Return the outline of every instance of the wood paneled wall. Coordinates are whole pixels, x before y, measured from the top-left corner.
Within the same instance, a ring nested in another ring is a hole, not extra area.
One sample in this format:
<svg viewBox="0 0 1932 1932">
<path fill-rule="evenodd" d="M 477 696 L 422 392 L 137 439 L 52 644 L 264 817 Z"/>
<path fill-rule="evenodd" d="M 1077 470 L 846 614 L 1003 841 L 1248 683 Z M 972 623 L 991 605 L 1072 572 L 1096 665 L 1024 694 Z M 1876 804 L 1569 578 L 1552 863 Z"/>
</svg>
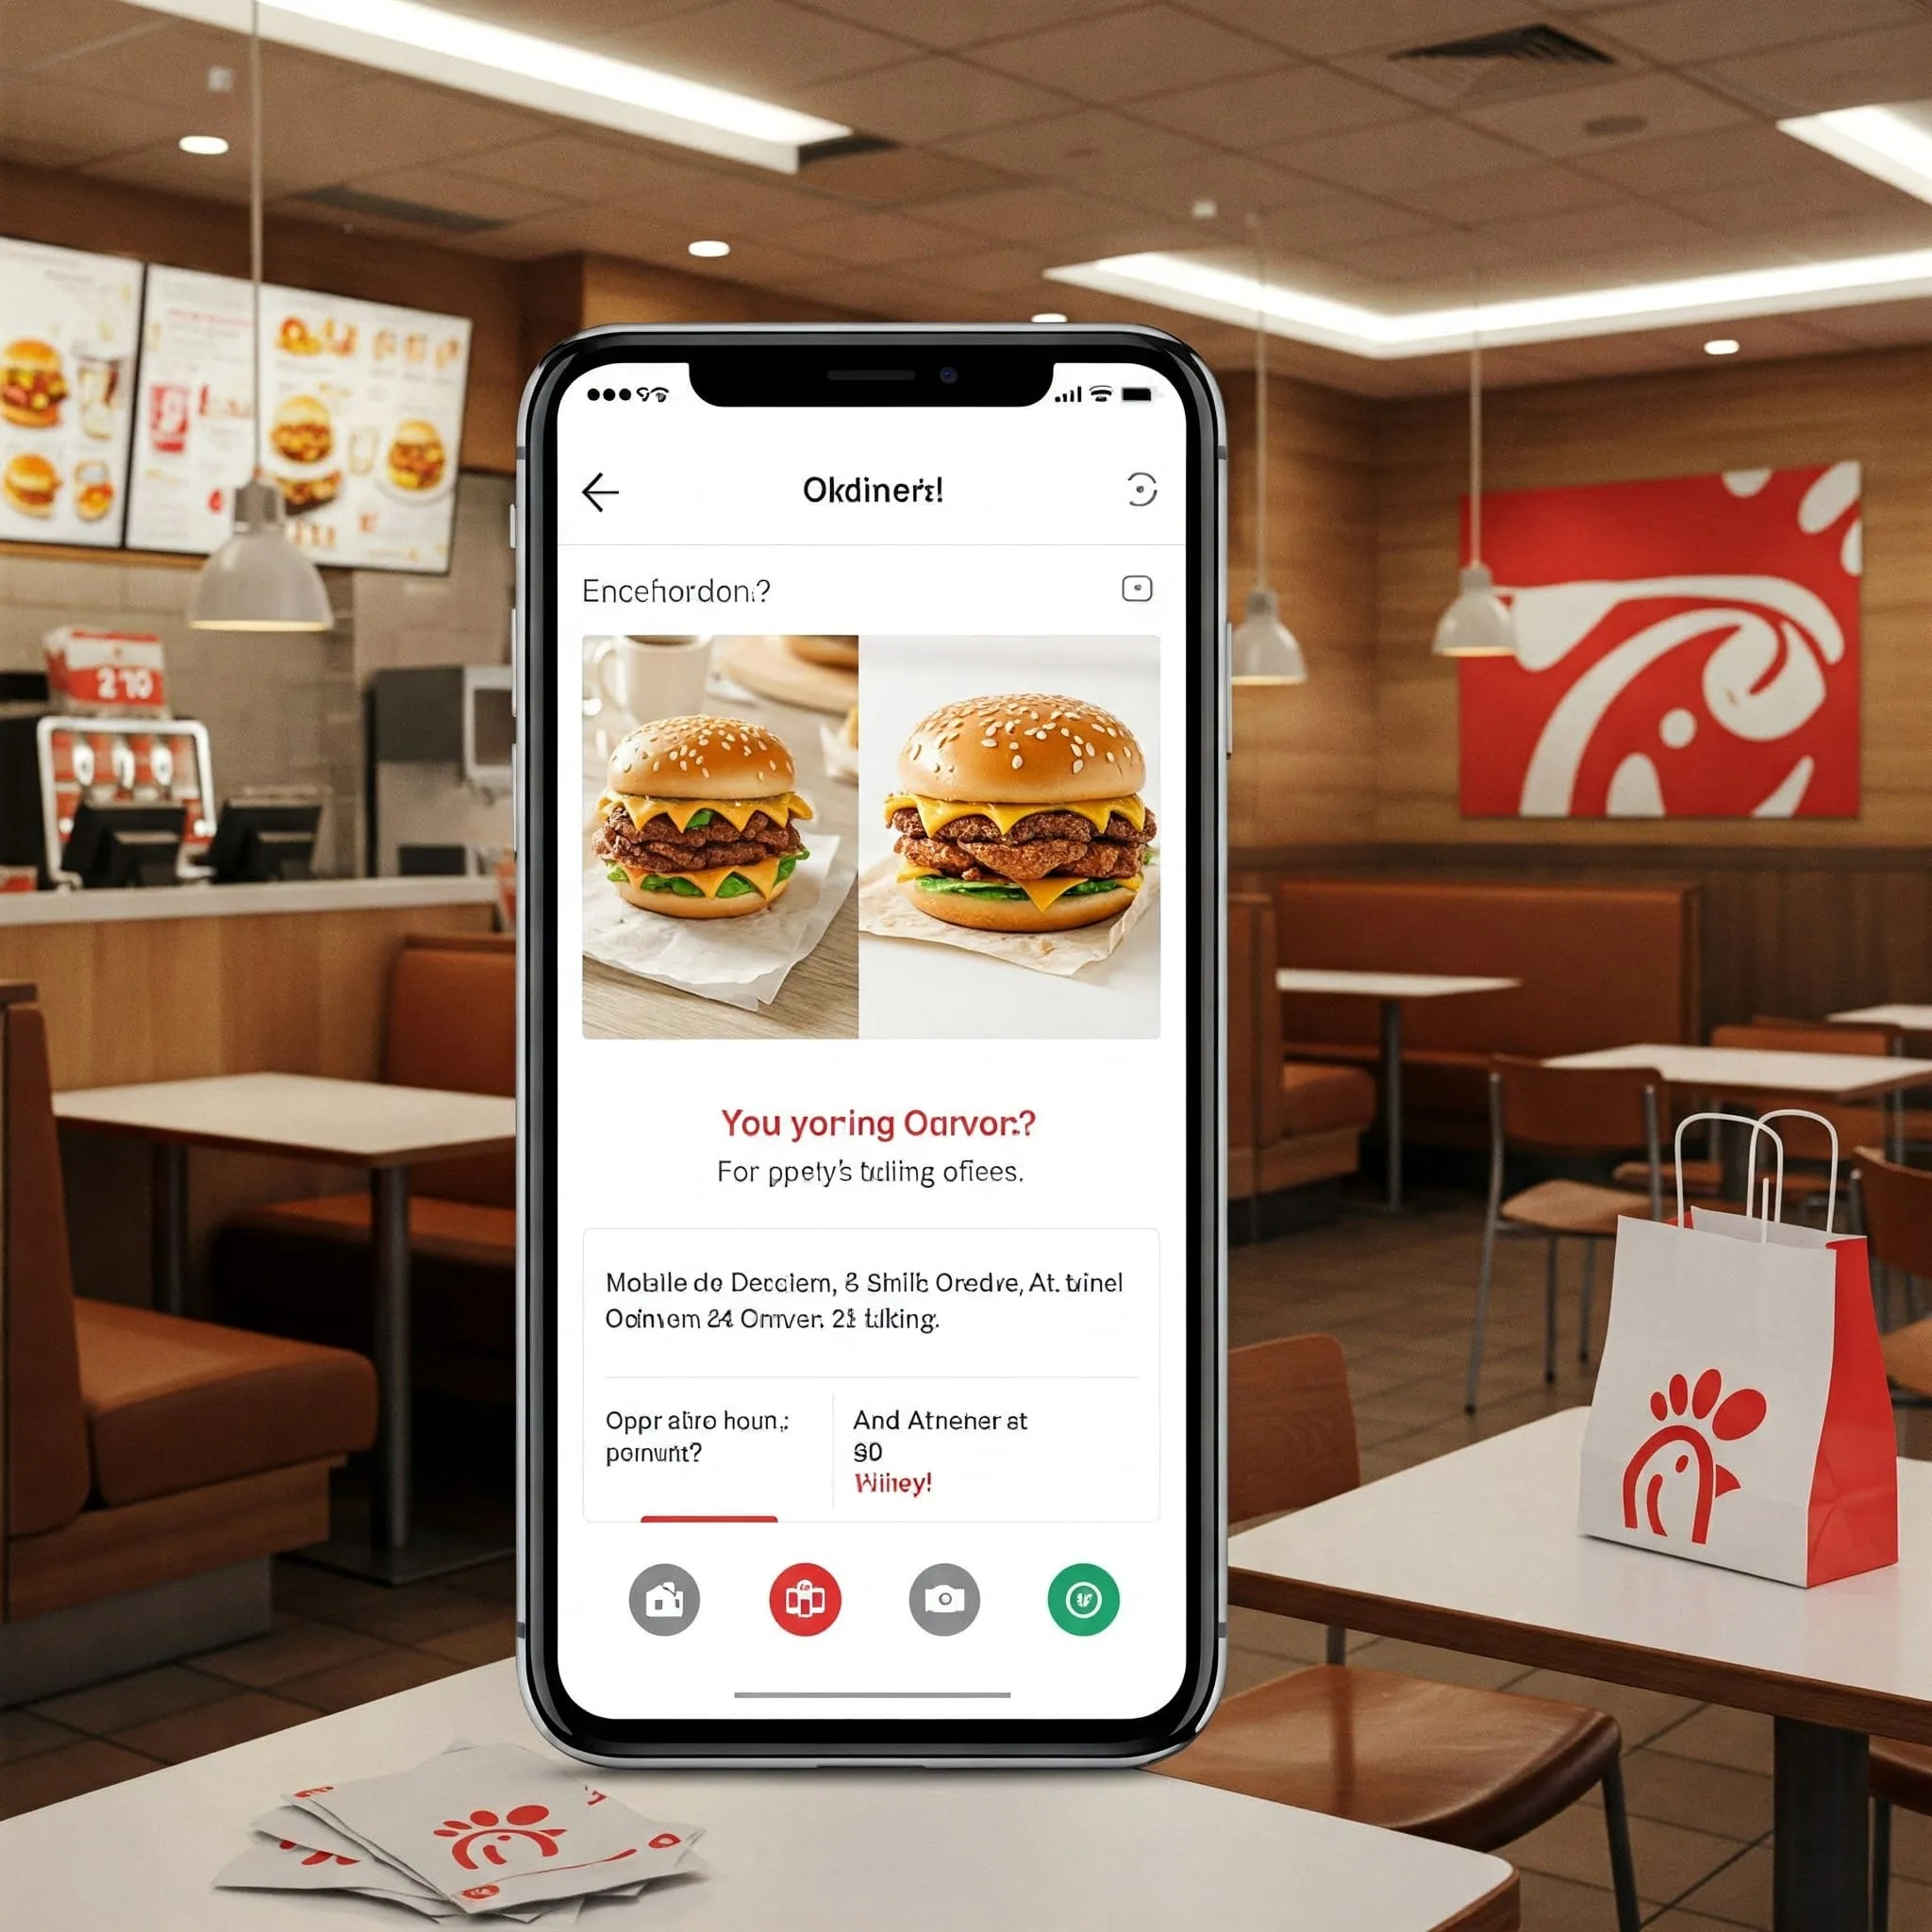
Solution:
<svg viewBox="0 0 1932 1932">
<path fill-rule="evenodd" d="M 1238 689 L 1229 774 L 1231 842 L 1238 848 L 1297 841 L 1354 841 L 1373 838 L 1376 755 L 1374 404 L 1303 382 L 1274 376 L 1269 383 L 1268 575 L 1280 594 L 1283 620 L 1303 644 L 1311 671 L 1306 687 Z M 1255 383 L 1251 373 L 1218 372 L 1229 422 L 1230 615 L 1238 622 L 1255 579 Z"/>
<path fill-rule="evenodd" d="M 1932 348 L 1909 348 L 1752 365 L 1707 365 L 1682 372 L 1496 391 L 1485 412 L 1488 481 L 1499 490 L 1856 459 L 1864 464 L 1863 693 L 1863 810 L 1856 822 L 1793 821 L 1772 829 L 1752 821 L 1552 822 L 1535 827 L 1536 846 L 1742 848 L 1895 847 L 1932 838 Z M 1466 473 L 1466 406 L 1459 396 L 1381 404 L 1377 460 L 1377 692 L 1374 837 L 1381 841 L 1527 846 L 1531 837 L 1520 822 L 1460 819 L 1457 794 L 1457 673 L 1427 654 L 1431 631 L 1456 583 L 1457 503 Z"/>
</svg>

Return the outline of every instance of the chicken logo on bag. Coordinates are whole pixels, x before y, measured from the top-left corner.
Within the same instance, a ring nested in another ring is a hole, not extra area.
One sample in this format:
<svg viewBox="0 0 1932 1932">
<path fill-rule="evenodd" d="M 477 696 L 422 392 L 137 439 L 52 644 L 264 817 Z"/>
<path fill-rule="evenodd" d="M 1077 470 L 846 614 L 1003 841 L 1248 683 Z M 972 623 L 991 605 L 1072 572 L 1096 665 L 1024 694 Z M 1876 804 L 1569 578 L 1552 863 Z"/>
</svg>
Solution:
<svg viewBox="0 0 1932 1932">
<path fill-rule="evenodd" d="M 1660 1507 L 1669 1474 L 1687 1474 L 1696 1466 L 1690 1541 L 1702 1546 L 1707 1540 L 1714 1501 L 1740 1487 L 1737 1475 L 1718 1462 L 1712 1440 L 1735 1441 L 1757 1430 L 1769 1410 L 1765 1396 L 1756 1389 L 1741 1388 L 1724 1397 L 1721 1371 L 1709 1367 L 1698 1377 L 1693 1391 L 1681 1374 L 1671 1376 L 1667 1391 L 1652 1391 L 1649 1407 L 1661 1425 L 1640 1446 L 1625 1467 L 1622 1487 L 1624 1527 L 1634 1530 L 1639 1526 L 1640 1491 L 1645 1524 L 1656 1536 L 1670 1537 Z"/>
<path fill-rule="evenodd" d="M 456 1862 L 466 1870 L 478 1870 L 475 1854 L 492 1865 L 503 1866 L 508 1862 L 504 1846 L 520 1839 L 540 1847 L 541 1857 L 555 1857 L 559 1849 L 557 1840 L 564 1834 L 566 1827 L 540 1823 L 550 1816 L 547 1806 L 523 1805 L 509 1808 L 500 1819 L 496 1812 L 481 1808 L 473 1811 L 466 1820 L 447 1820 L 436 1829 L 436 1837 L 456 1840 L 450 1848 Z"/>
</svg>

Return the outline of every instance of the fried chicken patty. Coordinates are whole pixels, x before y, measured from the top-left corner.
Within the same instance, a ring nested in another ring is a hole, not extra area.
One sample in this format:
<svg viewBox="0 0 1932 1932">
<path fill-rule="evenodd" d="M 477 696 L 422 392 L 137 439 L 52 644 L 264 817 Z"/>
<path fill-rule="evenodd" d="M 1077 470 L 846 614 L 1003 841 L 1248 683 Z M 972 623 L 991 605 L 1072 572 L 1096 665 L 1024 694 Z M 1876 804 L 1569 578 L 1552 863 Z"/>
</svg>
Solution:
<svg viewBox="0 0 1932 1932">
<path fill-rule="evenodd" d="M 678 832 L 668 814 L 655 814 L 640 831 L 623 806 L 613 806 L 592 841 L 595 856 L 666 874 L 705 871 L 724 866 L 745 865 L 805 849 L 794 823 L 780 826 L 762 811 L 751 815 L 741 835 L 728 822 L 714 816 L 709 824 Z"/>
<path fill-rule="evenodd" d="M 1139 831 L 1120 812 L 1110 814 L 1106 830 L 1098 834 L 1090 821 L 1077 813 L 1050 810 L 1028 814 L 1003 836 L 990 819 L 978 814 L 951 821 L 936 834 L 927 835 L 917 809 L 903 807 L 891 815 L 898 854 L 912 862 L 966 881 L 1038 880 L 1054 874 L 1085 878 L 1130 878 L 1140 871 L 1142 852 L 1157 831 L 1154 816 L 1148 811 Z"/>
</svg>

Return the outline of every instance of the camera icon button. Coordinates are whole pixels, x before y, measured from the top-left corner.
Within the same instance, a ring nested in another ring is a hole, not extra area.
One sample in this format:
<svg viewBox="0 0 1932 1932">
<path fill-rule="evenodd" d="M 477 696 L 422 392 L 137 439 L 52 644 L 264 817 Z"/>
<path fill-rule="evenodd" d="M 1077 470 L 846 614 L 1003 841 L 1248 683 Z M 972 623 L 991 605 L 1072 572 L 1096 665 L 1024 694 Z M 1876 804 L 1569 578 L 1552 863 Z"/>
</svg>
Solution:
<svg viewBox="0 0 1932 1932">
<path fill-rule="evenodd" d="M 935 1564 L 921 1572 L 914 1579 L 908 1593 L 908 1609 L 915 1623 L 929 1634 L 944 1637 L 958 1635 L 969 1627 L 977 1616 L 981 1598 L 975 1579 L 965 1569 L 954 1564 Z"/>
</svg>

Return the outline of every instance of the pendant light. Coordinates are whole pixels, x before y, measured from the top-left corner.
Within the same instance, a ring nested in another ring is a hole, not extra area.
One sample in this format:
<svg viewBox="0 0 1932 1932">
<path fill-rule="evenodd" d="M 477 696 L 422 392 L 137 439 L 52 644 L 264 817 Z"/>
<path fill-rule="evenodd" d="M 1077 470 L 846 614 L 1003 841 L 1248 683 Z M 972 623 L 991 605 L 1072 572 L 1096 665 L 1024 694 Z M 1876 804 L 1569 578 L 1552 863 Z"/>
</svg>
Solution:
<svg viewBox="0 0 1932 1932">
<path fill-rule="evenodd" d="M 1437 625 L 1431 655 L 1451 658 L 1514 657 L 1518 648 L 1513 614 L 1495 593 L 1491 574 L 1482 560 L 1482 354 L 1479 329 L 1473 325 L 1470 360 L 1470 557 L 1460 572 L 1460 591 Z M 1480 317 L 1480 308 L 1472 308 L 1473 320 Z"/>
<path fill-rule="evenodd" d="M 233 536 L 205 563 L 196 579 L 188 612 L 191 627 L 208 630 L 267 632 L 318 632 L 331 629 L 335 619 L 320 572 L 286 537 L 284 503 L 279 489 L 262 474 L 259 458 L 261 427 L 260 326 L 264 215 L 259 0 L 250 0 L 250 65 L 251 435 L 256 456 L 252 476 L 235 494 Z"/>
<path fill-rule="evenodd" d="M 1295 637 L 1280 621 L 1277 594 L 1267 581 L 1267 344 L 1264 297 L 1256 316 L 1255 469 L 1256 482 L 1255 541 L 1256 582 L 1247 598 L 1244 617 L 1232 633 L 1231 679 L 1236 686 L 1284 686 L 1304 684 L 1308 676 L 1303 651 Z M 1249 218 L 1257 232 L 1257 284 L 1265 289 L 1265 255 L 1259 240 L 1257 217 Z"/>
</svg>

